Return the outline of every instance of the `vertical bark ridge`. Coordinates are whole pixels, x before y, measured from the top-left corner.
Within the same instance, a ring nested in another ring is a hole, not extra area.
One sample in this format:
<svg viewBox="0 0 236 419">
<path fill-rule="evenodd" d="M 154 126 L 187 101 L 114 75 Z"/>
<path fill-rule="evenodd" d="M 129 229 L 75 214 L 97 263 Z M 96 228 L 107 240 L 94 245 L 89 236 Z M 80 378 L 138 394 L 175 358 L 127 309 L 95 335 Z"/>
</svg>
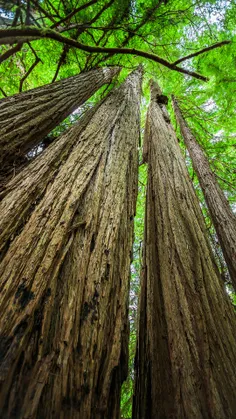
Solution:
<svg viewBox="0 0 236 419">
<path fill-rule="evenodd" d="M 14 169 L 28 150 L 39 143 L 46 135 L 99 89 L 103 85 L 110 82 L 115 75 L 121 70 L 118 66 L 111 68 L 101 68 L 84 73 L 44 86 L 34 89 L 0 100 L 0 156 L 1 172 L 0 174 L 3 180 Z"/>
<path fill-rule="evenodd" d="M 140 322 L 136 358 L 136 379 L 133 415 L 133 419 L 196 418 L 213 419 L 234 418 L 236 406 L 234 394 L 235 382 L 234 368 L 236 355 L 235 333 L 236 327 L 235 315 L 228 297 L 223 288 L 206 234 L 203 217 L 174 131 L 169 121 L 163 98 L 153 93 L 147 116 L 145 140 L 149 167 L 148 174 L 146 225 L 144 247 L 143 272 L 141 290 Z"/>
<path fill-rule="evenodd" d="M 233 285 L 236 291 L 236 219 L 223 192 L 218 183 L 215 175 L 212 171 L 203 150 L 195 138 L 183 116 L 176 100 L 174 96 L 172 101 L 176 117 L 186 146 L 192 159 L 193 167 L 197 175 L 209 210 L 210 215 L 218 237 L 232 281 Z"/>
<path fill-rule="evenodd" d="M 133 236 L 133 221 L 137 190 L 137 182 L 139 127 L 139 110 L 141 86 L 141 69 L 130 75 L 123 85 L 108 97 L 98 109 L 87 126 L 81 133 L 69 156 L 47 188 L 43 198 L 36 207 L 20 233 L 12 242 L 0 265 L 1 285 L 0 318 L 2 354 L 0 366 L 1 398 L 1 412 L 7 418 L 17 412 L 19 417 L 30 418 L 51 417 L 56 418 L 119 419 L 120 386 L 127 373 L 128 302 L 130 254 Z"/>
<path fill-rule="evenodd" d="M 4 189 L 0 194 L 0 211 L 1 215 L 0 224 L 0 260 L 3 258 L 10 244 L 20 232 L 26 223 L 31 214 L 44 196 L 45 191 L 52 183 L 64 164 L 67 164 L 67 160 L 71 152 L 78 142 L 81 134 L 91 120 L 94 115 L 103 101 L 101 101 L 95 106 L 87 111 L 75 125 L 69 129 L 57 140 L 50 145 L 50 146 L 15 177 L 9 181 Z"/>
</svg>

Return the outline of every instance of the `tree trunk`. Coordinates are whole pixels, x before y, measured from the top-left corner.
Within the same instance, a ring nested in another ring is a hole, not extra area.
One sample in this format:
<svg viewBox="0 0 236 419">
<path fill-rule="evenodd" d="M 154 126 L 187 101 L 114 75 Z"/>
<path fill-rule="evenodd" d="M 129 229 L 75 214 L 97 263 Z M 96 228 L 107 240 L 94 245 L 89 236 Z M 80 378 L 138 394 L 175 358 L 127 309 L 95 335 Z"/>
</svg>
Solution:
<svg viewBox="0 0 236 419">
<path fill-rule="evenodd" d="M 236 219 L 225 196 L 218 183 L 215 175 L 211 169 L 208 161 L 200 145 L 199 145 L 183 117 L 177 102 L 175 98 L 173 98 L 173 105 L 176 117 L 179 124 L 184 141 L 191 157 L 194 169 L 197 175 L 207 204 L 211 218 L 213 223 L 227 264 L 234 288 L 236 289 Z"/>
<path fill-rule="evenodd" d="M 59 81 L 55 83 L 44 86 L 0 100 L 0 164 L 1 168 L 0 175 L 0 180 L 6 178 L 7 175 L 14 172 L 14 167 L 20 164 L 25 154 L 28 150 L 36 145 L 54 128 L 98 90 L 103 85 L 111 81 L 112 77 L 118 73 L 119 69 L 117 66 L 112 68 L 101 68 Z"/>
<path fill-rule="evenodd" d="M 139 127 L 139 110 L 141 86 L 141 70 L 136 70 L 122 86 L 109 96 L 98 109 L 85 129 L 77 135 L 77 128 L 70 130 L 69 136 L 76 135 L 77 139 L 70 154 L 58 170 L 40 201 L 35 203 L 35 208 L 19 234 L 12 242 L 0 265 L 1 285 L 0 316 L 1 338 L 1 360 L 0 364 L 1 402 L 0 412 L 4 418 L 44 418 L 119 419 L 120 386 L 127 372 L 128 330 L 128 301 L 130 262 L 133 234 L 133 221 L 137 190 L 137 182 Z M 24 180 L 18 187 L 24 189 Z"/>
<path fill-rule="evenodd" d="M 6 253 L 11 243 L 20 233 L 33 211 L 44 195 L 47 188 L 53 181 L 61 167 L 65 163 L 78 140 L 80 135 L 103 102 L 102 101 L 84 113 L 84 115 L 75 124 L 56 140 L 42 153 L 37 157 L 24 169 L 10 181 L 6 185 L 4 189 L 0 194 L 0 212 L 1 216 L 0 223 L 0 262 Z"/>
<path fill-rule="evenodd" d="M 146 147 L 149 165 L 148 174 L 147 204 L 145 226 L 144 255 L 141 290 L 139 331 L 136 358 L 136 376 L 133 419 L 217 419 L 234 418 L 236 410 L 235 390 L 236 386 L 235 366 L 236 360 L 236 326 L 235 315 L 229 299 L 224 290 L 207 238 L 203 217 L 180 149 L 161 96 L 153 85 L 151 102 L 148 112 L 146 128 Z"/>
</svg>

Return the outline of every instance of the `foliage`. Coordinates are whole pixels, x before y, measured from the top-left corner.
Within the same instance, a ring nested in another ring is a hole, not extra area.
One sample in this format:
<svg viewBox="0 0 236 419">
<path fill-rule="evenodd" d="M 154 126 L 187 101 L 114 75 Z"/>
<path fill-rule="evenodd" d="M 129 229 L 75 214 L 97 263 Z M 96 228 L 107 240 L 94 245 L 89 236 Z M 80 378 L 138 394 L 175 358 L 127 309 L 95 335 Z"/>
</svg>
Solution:
<svg viewBox="0 0 236 419">
<path fill-rule="evenodd" d="M 122 394 L 121 405 L 122 413 L 125 418 L 131 417 L 132 411 L 133 384 L 134 382 L 134 364 L 136 345 L 136 338 L 138 319 L 138 313 L 137 309 L 138 305 L 139 285 L 140 285 L 139 277 L 142 266 L 142 249 L 144 229 L 144 205 L 146 192 L 147 174 L 147 166 L 144 164 L 140 164 L 138 186 L 138 194 L 136 214 L 134 222 L 135 222 L 135 237 L 133 249 L 133 261 L 131 267 L 131 276 L 130 299 L 130 308 L 129 312 L 130 324 L 129 357 L 129 373 L 128 378 L 122 387 Z M 142 157 L 140 152 L 140 162 Z"/>
<path fill-rule="evenodd" d="M 100 66 L 119 64 L 123 69 L 116 83 L 120 83 L 132 69 L 142 62 L 144 69 L 142 109 L 142 133 L 144 128 L 146 107 L 149 99 L 149 79 L 154 78 L 158 80 L 164 94 L 176 96 L 188 122 L 205 151 L 221 186 L 235 211 L 236 209 L 235 173 L 236 141 L 235 95 L 236 71 L 235 33 L 236 15 L 236 3 L 229 0 L 121 0 L 27 0 L 0 1 L 0 42 L 3 30 L 15 28 L 20 30 L 27 27 L 40 29 L 42 36 L 33 40 L 17 38 L 17 43 L 0 45 L 0 98 L 17 93 L 19 89 L 26 90 Z M 135 349 L 137 314 L 137 300 L 141 262 L 146 175 L 145 165 L 140 165 L 139 191 L 135 229 L 134 258 L 131 270 L 131 288 L 130 315 L 131 325 L 129 379 L 123 386 L 122 399 L 122 413 L 124 418 L 131 418 L 133 369 L 132 365 Z M 46 37 L 48 28 L 52 29 L 58 34 L 91 47 L 116 48 L 134 48 L 159 57 L 172 65 L 168 67 L 152 60 L 141 57 L 135 54 L 87 52 Z M 207 225 L 222 273 L 227 278 L 227 272 L 196 176 L 193 172 L 190 160 L 185 150 L 179 133 L 180 143 L 204 213 Z M 226 39 L 229 43 L 182 61 L 177 66 L 188 72 L 195 72 L 209 78 L 208 82 L 181 73 L 172 66 L 175 61 Z M 71 116 L 51 133 L 52 138 L 57 136 L 80 116 L 81 109 L 76 114 Z M 106 88 L 102 88 L 84 107 L 90 106 L 107 93 Z M 176 126 L 170 102 L 168 106 L 174 126 Z M 17 51 L 11 51 L 16 47 Z"/>
</svg>

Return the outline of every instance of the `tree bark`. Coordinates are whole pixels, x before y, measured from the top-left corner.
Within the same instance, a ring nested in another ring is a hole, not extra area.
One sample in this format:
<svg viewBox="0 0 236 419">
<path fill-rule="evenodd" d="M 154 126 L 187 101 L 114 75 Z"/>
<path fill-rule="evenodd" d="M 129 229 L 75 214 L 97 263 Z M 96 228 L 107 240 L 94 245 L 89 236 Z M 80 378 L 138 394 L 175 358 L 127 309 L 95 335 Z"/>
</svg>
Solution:
<svg viewBox="0 0 236 419">
<path fill-rule="evenodd" d="M 214 419 L 234 418 L 236 409 L 235 391 L 236 381 L 234 370 L 236 359 L 236 345 L 235 341 L 236 323 L 233 308 L 220 280 L 220 276 L 206 234 L 204 221 L 177 139 L 160 95 L 154 86 L 152 90 L 152 98 L 147 117 L 146 128 L 146 155 L 149 163 L 145 229 L 144 251 L 140 306 L 140 319 L 136 358 L 136 376 L 133 415 L 133 419 Z"/>
<path fill-rule="evenodd" d="M 141 70 L 136 70 L 120 88 L 113 92 L 97 110 L 85 128 L 77 135 L 77 127 L 69 132 L 68 137 L 77 136 L 71 152 L 50 181 L 43 196 L 35 205 L 35 209 L 5 254 L 0 265 L 1 284 L 0 315 L 1 341 L 0 380 L 1 384 L 0 415 L 5 418 L 48 418 L 119 419 L 120 386 L 127 373 L 128 331 L 128 303 L 130 260 L 133 236 L 133 221 L 137 190 L 139 123 L 139 111 L 141 87 Z M 17 186 L 24 193 L 24 180 Z"/>
<path fill-rule="evenodd" d="M 36 145 L 53 129 L 91 96 L 103 85 L 111 81 L 113 76 L 119 72 L 119 67 L 101 68 L 84 73 L 44 86 L 0 100 L 0 164 L 1 168 L 0 175 L 0 180 L 5 178 L 9 173 L 13 173 L 14 167 L 21 163 L 23 157 L 28 150 Z"/>
<path fill-rule="evenodd" d="M 12 241 L 18 236 L 37 205 L 43 197 L 47 188 L 53 181 L 59 171 L 61 166 L 65 163 L 78 140 L 78 138 L 91 120 L 94 115 L 103 102 L 97 103 L 97 105 L 86 111 L 82 117 L 75 124 L 56 140 L 42 153 L 31 162 L 26 168 L 21 171 L 10 181 L 6 185 L 0 194 L 0 211 L 1 215 L 0 224 L 0 262 L 9 248 Z"/>
<path fill-rule="evenodd" d="M 173 98 L 173 105 L 177 121 L 178 121 L 183 138 L 192 160 L 193 166 L 196 173 L 206 201 L 212 221 L 216 231 L 231 278 L 233 285 L 236 291 L 236 219 L 225 196 L 218 183 L 215 175 L 212 171 L 203 150 L 196 140 L 182 114 L 175 98 Z"/>
</svg>

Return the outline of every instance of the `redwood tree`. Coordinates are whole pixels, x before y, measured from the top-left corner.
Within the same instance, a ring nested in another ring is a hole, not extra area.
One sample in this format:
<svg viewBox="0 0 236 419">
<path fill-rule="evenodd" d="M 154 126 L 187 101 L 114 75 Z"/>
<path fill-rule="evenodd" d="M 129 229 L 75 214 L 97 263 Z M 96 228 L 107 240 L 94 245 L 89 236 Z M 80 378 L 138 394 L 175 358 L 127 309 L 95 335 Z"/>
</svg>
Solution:
<svg viewBox="0 0 236 419">
<path fill-rule="evenodd" d="M 11 172 L 13 173 L 14 167 L 20 164 L 25 153 L 34 146 L 38 144 L 47 134 L 99 89 L 103 85 L 111 81 L 114 75 L 119 72 L 119 67 L 101 68 L 94 70 L 61 80 L 55 83 L 50 84 L 0 100 L 0 176 L 4 177 Z"/>
<path fill-rule="evenodd" d="M 138 157 L 137 148 L 139 137 L 139 110 L 141 86 L 141 69 L 130 76 L 121 87 L 111 94 L 97 110 L 83 131 L 77 135 L 77 128 L 70 130 L 68 137 L 77 136 L 73 148 L 51 180 L 43 196 L 35 194 L 35 208 L 10 245 L 0 264 L 1 286 L 0 312 L 1 342 L 0 376 L 1 386 L 1 417 L 11 418 L 15 415 L 24 418 L 48 417 L 55 418 L 81 418 L 86 419 L 119 418 L 120 386 L 127 374 L 128 317 L 128 302 L 130 259 L 133 235 L 133 220 L 136 202 Z M 24 190 L 24 179 L 17 187 Z"/>
<path fill-rule="evenodd" d="M 146 126 L 146 154 L 148 161 L 148 179 L 142 283 L 141 290 L 139 331 L 136 358 L 136 378 L 133 415 L 133 419 L 162 419 L 166 418 L 217 419 L 234 418 L 236 409 L 235 391 L 236 383 L 235 369 L 236 357 L 236 325 L 235 314 L 221 282 L 207 237 L 203 218 L 176 136 L 172 127 L 164 104 L 165 98 L 153 84 L 151 101 L 148 112 Z"/>
<path fill-rule="evenodd" d="M 42 153 L 8 182 L 0 194 L 0 211 L 1 215 L 0 222 L 0 261 L 8 249 L 10 243 L 19 233 L 24 226 L 37 204 L 42 198 L 48 186 L 50 185 L 60 169 L 61 165 L 67 160 L 80 135 L 103 102 L 99 102 L 97 105 L 87 110 L 81 118 L 75 124 L 56 140 Z"/>
<path fill-rule="evenodd" d="M 223 252 L 235 290 L 236 290 L 236 219 L 225 196 L 218 183 L 215 175 L 211 169 L 209 162 L 203 150 L 197 141 L 184 118 L 178 105 L 177 101 L 173 96 L 173 104 L 176 117 L 179 124 L 184 141 L 192 160 L 193 166 L 199 180 L 208 208 L 213 223 Z"/>
</svg>

